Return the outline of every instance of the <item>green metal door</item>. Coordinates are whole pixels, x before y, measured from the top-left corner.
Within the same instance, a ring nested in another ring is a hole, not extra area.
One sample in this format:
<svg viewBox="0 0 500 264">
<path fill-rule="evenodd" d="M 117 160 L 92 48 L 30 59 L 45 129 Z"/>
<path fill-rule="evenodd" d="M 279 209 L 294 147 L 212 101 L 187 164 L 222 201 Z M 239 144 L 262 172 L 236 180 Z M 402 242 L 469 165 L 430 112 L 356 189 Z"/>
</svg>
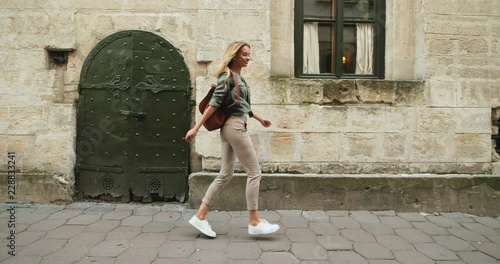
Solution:
<svg viewBox="0 0 500 264">
<path fill-rule="evenodd" d="M 164 39 L 152 33 L 134 30 L 115 33 L 100 41 L 87 58 L 80 75 L 76 155 L 76 175 L 79 198 L 91 197 L 105 199 L 127 201 L 177 200 L 182 202 L 186 199 L 189 161 L 189 145 L 182 139 L 190 126 L 190 83 L 189 72 L 179 51 Z"/>
</svg>

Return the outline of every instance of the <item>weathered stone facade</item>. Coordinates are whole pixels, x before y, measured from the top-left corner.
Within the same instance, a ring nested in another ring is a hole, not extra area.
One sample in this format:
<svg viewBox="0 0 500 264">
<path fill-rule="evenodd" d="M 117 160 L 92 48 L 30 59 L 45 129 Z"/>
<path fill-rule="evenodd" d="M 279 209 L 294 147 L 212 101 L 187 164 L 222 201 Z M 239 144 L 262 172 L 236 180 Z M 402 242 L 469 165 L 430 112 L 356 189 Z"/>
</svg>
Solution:
<svg viewBox="0 0 500 264">
<path fill-rule="evenodd" d="M 387 0 L 385 80 L 306 80 L 294 78 L 293 1 L 215 1 L 201 0 L 173 1 L 136 0 L 116 1 L 96 1 L 24 0 L 1 2 L 0 7 L 2 38 L 0 46 L 0 154 L 5 156 L 8 151 L 16 151 L 19 181 L 30 179 L 31 184 L 52 182 L 58 191 L 52 191 L 53 197 L 31 195 L 26 201 L 62 201 L 71 199 L 74 189 L 75 148 L 77 89 L 82 65 L 93 47 L 103 38 L 120 30 L 138 29 L 152 32 L 165 38 L 180 50 L 190 71 L 194 99 L 199 102 L 215 79 L 211 74 L 229 41 L 246 40 L 252 47 L 252 64 L 242 72 L 252 89 L 254 110 L 273 121 L 271 129 L 265 129 L 252 120 L 249 126 L 264 171 L 270 173 L 309 173 L 346 174 L 405 173 L 490 174 L 496 167 L 492 144 L 492 109 L 500 107 L 500 5 L 494 0 L 427 0 L 407 1 Z M 219 166 L 219 133 L 201 131 L 192 147 L 191 171 L 216 171 Z M 53 65 L 49 60 L 52 51 L 67 51 L 67 63 L 62 66 Z M 7 163 L 3 157 L 0 172 L 7 172 Z M 193 114 L 197 119 L 201 116 L 193 109 Z M 6 184 L 2 175 L 1 185 Z"/>
</svg>

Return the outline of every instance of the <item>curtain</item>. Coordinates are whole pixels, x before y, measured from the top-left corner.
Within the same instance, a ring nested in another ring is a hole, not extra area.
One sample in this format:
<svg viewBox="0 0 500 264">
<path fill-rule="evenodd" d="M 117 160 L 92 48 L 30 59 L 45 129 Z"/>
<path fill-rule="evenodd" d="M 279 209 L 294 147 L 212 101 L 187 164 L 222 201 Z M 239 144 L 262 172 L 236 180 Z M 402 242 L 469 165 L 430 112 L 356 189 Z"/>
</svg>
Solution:
<svg viewBox="0 0 500 264">
<path fill-rule="evenodd" d="M 356 23 L 357 31 L 357 42 L 356 65 L 356 69 L 355 74 L 373 74 L 373 52 L 374 47 L 373 43 L 374 27 L 372 24 L 368 24 Z"/>
<path fill-rule="evenodd" d="M 303 64 L 303 73 L 316 74 L 320 74 L 319 64 L 320 66 L 319 57 L 319 47 L 318 26 L 318 22 L 305 22 L 304 25 L 304 39 Z"/>
</svg>

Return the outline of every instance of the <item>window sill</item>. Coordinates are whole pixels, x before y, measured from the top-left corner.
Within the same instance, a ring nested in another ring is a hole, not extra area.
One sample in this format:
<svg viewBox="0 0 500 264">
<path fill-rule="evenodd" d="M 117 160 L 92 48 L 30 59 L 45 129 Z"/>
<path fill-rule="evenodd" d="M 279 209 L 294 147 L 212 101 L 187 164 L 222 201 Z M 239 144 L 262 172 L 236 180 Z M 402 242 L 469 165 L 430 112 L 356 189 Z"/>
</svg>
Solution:
<svg viewBox="0 0 500 264">
<path fill-rule="evenodd" d="M 344 79 L 340 80 L 326 79 L 308 79 L 270 78 L 273 87 L 287 90 L 288 97 L 286 101 L 290 104 L 307 104 L 332 105 L 366 105 L 377 104 L 399 106 L 410 106 L 425 105 L 428 97 L 426 96 L 425 81 L 421 80 L 395 80 L 363 79 Z"/>
</svg>

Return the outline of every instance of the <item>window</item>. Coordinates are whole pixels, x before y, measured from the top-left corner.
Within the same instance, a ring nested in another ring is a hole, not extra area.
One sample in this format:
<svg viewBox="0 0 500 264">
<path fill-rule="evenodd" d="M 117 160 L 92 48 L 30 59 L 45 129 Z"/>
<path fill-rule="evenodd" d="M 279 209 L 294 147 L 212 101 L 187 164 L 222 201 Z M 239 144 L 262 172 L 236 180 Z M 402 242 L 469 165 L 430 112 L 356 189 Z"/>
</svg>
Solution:
<svg viewBox="0 0 500 264">
<path fill-rule="evenodd" d="M 385 18 L 385 0 L 295 0 L 295 77 L 328 78 L 384 78 Z"/>
</svg>

